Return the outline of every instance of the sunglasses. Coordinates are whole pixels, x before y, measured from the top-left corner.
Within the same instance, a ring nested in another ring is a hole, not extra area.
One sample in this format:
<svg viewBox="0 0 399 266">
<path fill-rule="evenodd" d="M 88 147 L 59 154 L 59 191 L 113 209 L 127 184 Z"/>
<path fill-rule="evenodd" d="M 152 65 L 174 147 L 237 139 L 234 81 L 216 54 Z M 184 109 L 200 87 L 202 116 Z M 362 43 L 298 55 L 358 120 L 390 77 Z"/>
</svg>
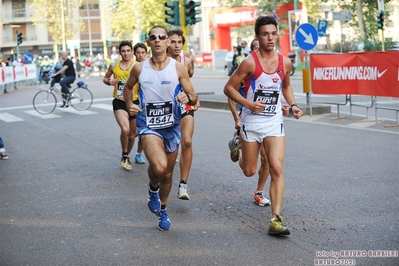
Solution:
<svg viewBox="0 0 399 266">
<path fill-rule="evenodd" d="M 167 35 L 163 34 L 159 34 L 155 35 L 157 34 L 151 34 L 153 35 L 149 35 L 148 38 L 150 41 L 153 41 L 157 39 L 158 38 L 159 40 L 163 40 L 167 39 Z"/>
</svg>

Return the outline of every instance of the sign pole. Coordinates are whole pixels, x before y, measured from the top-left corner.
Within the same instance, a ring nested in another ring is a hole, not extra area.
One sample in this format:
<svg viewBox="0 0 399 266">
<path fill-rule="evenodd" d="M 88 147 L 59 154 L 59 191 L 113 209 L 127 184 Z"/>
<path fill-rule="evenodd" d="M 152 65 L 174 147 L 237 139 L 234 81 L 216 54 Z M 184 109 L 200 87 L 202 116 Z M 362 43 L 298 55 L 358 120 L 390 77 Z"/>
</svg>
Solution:
<svg viewBox="0 0 399 266">
<path fill-rule="evenodd" d="M 186 41 L 184 45 L 183 46 L 183 51 L 186 51 L 187 49 L 187 45 L 188 39 L 187 34 L 187 30 L 185 22 L 185 4 L 184 0 L 180 0 L 180 24 L 181 30 L 182 30 Z"/>
<path fill-rule="evenodd" d="M 377 0 L 378 4 L 378 10 L 379 12 L 383 12 L 385 11 L 384 4 L 384 0 Z M 382 50 L 384 53 L 385 49 L 385 45 L 384 34 L 384 30 L 382 27 L 381 31 L 382 41 Z"/>
<path fill-rule="evenodd" d="M 317 29 L 313 25 L 308 23 L 304 23 L 299 26 L 295 33 L 295 39 L 299 48 L 305 51 L 305 69 L 302 71 L 304 84 L 309 84 L 306 89 L 304 85 L 304 92 L 306 92 L 306 97 L 307 105 L 311 104 L 310 103 L 309 95 L 310 91 L 310 76 L 309 55 L 308 51 L 314 49 L 317 45 L 318 38 L 319 38 Z"/>
<path fill-rule="evenodd" d="M 18 31 L 17 29 L 16 34 L 17 45 L 16 48 L 16 59 L 14 56 L 15 61 L 18 57 L 19 55 L 19 51 L 18 36 Z"/>
</svg>

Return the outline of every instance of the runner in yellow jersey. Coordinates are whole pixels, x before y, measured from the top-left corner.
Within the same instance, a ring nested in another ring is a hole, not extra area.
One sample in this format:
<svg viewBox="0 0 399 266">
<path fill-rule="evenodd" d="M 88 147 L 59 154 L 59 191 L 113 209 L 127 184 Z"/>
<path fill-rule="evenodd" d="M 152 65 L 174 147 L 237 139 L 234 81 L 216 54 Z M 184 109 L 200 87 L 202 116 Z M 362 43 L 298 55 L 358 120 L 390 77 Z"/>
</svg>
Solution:
<svg viewBox="0 0 399 266">
<path fill-rule="evenodd" d="M 133 49 L 136 62 L 141 62 L 146 60 L 147 58 L 147 46 L 143 43 L 138 43 L 134 45 Z M 137 151 L 135 155 L 135 162 L 138 164 L 144 164 L 145 162 L 141 153 L 142 153 L 143 148 L 141 143 L 139 140 L 137 147 Z M 138 101 L 138 91 L 139 85 L 137 82 L 134 86 L 133 93 L 133 100 L 136 104 Z"/>
<path fill-rule="evenodd" d="M 122 41 L 119 45 L 119 52 L 122 59 L 112 63 L 109 67 L 102 81 L 107 85 L 114 87 L 113 94 L 114 99 L 113 104 L 114 115 L 121 130 L 120 137 L 122 152 L 122 156 L 120 166 L 125 170 L 132 171 L 132 166 L 130 160 L 130 153 L 133 147 L 137 133 L 137 129 L 135 116 L 129 116 L 123 96 L 123 88 L 135 63 L 133 59 L 133 49 L 131 41 Z M 137 100 L 137 93 L 136 98 L 135 100 Z"/>
</svg>

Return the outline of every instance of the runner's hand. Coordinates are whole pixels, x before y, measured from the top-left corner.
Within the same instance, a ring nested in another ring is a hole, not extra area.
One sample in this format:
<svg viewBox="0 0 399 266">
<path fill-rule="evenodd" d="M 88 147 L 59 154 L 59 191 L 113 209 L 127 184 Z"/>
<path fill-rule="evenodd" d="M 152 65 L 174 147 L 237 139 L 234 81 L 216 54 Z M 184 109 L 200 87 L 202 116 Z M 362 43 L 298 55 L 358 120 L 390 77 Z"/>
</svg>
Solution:
<svg viewBox="0 0 399 266">
<path fill-rule="evenodd" d="M 109 79 L 109 82 L 110 86 L 113 86 L 118 83 L 119 80 L 117 79 Z"/>
<path fill-rule="evenodd" d="M 138 105 L 134 104 L 130 105 L 128 109 L 130 116 L 136 116 L 139 112 L 143 112 L 142 111 Z"/>
<path fill-rule="evenodd" d="M 303 115 L 303 114 L 302 110 L 298 107 L 297 106 L 293 106 L 292 108 L 292 112 L 293 112 L 295 118 L 298 119 Z"/>
<path fill-rule="evenodd" d="M 266 105 L 265 103 L 261 101 L 256 101 L 258 102 L 251 102 L 250 105 L 249 109 L 254 113 L 260 113 L 265 109 Z"/>
<path fill-rule="evenodd" d="M 197 97 L 197 101 L 195 105 L 194 106 L 194 111 L 197 111 L 200 106 L 200 101 L 198 95 Z"/>
<path fill-rule="evenodd" d="M 283 104 L 282 107 L 283 116 L 289 116 L 289 110 L 290 108 L 288 104 Z"/>
<path fill-rule="evenodd" d="M 181 103 L 186 104 L 190 101 L 189 100 L 185 92 L 180 92 L 176 97 L 175 99 L 177 99 L 175 100 Z"/>
</svg>

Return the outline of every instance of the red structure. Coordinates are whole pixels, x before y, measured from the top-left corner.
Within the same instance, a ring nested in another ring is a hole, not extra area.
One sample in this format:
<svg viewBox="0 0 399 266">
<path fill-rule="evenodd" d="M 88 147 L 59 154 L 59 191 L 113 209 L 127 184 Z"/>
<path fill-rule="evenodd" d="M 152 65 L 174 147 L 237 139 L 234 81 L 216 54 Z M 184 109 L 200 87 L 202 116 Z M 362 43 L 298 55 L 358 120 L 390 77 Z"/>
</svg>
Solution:
<svg viewBox="0 0 399 266">
<path fill-rule="evenodd" d="M 244 7 L 230 8 L 228 9 L 224 8 L 214 9 L 210 14 L 210 22 L 209 29 L 212 37 L 211 42 L 211 50 L 219 50 L 224 49 L 230 51 L 232 48 L 230 33 L 230 27 L 240 27 L 246 25 L 253 26 L 255 21 L 259 14 L 257 14 L 256 6 L 242 6 Z M 280 43 L 281 53 L 286 56 L 290 50 L 289 39 L 289 29 L 280 31 Z M 291 3 L 287 3 L 278 8 L 277 14 L 278 18 L 284 18 L 286 24 L 288 23 L 287 16 L 289 10 L 294 10 L 294 5 Z"/>
</svg>

